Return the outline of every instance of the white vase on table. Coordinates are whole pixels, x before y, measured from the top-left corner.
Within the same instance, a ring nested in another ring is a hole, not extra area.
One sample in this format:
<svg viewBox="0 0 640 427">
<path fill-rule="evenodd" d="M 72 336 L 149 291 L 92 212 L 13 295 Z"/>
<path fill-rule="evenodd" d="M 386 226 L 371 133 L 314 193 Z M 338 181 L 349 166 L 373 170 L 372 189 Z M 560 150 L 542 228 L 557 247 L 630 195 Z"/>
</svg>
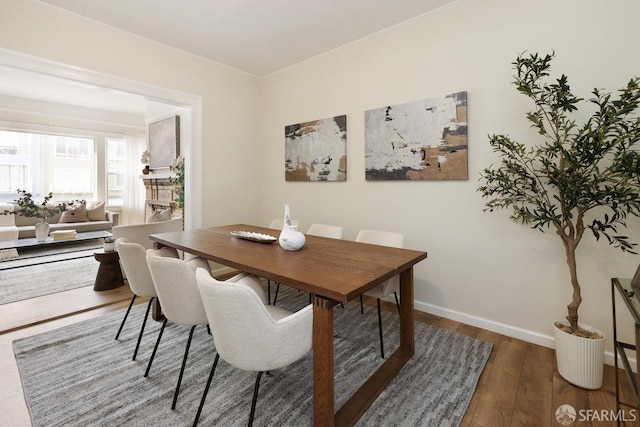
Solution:
<svg viewBox="0 0 640 427">
<path fill-rule="evenodd" d="M 299 232 L 296 225 L 292 227 L 290 217 L 290 207 L 286 203 L 285 208 L 284 225 L 279 237 L 279 243 L 281 247 L 285 250 L 290 251 L 296 251 L 300 249 L 304 246 L 306 239 L 303 233 Z"/>
<path fill-rule="evenodd" d="M 44 241 L 47 239 L 49 232 L 50 225 L 46 222 L 44 218 L 40 218 L 40 222 L 36 223 L 35 228 L 35 230 L 36 240 L 40 242 Z"/>
</svg>

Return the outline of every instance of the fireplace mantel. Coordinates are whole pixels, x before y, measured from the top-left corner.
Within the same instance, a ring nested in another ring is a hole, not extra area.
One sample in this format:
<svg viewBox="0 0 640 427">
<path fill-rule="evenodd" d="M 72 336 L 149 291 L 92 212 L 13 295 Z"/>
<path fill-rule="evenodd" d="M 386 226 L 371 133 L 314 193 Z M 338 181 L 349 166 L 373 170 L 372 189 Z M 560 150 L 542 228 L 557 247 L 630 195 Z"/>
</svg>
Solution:
<svg viewBox="0 0 640 427">
<path fill-rule="evenodd" d="M 174 178 L 175 174 L 171 172 L 153 173 L 139 175 L 144 183 L 146 191 L 145 210 L 145 221 L 157 210 L 163 210 L 167 208 L 171 208 L 172 217 L 178 218 L 183 216 L 183 211 L 179 208 L 177 203 L 174 201 L 176 197 L 175 193 L 176 185 L 170 182 L 170 178 Z"/>
</svg>

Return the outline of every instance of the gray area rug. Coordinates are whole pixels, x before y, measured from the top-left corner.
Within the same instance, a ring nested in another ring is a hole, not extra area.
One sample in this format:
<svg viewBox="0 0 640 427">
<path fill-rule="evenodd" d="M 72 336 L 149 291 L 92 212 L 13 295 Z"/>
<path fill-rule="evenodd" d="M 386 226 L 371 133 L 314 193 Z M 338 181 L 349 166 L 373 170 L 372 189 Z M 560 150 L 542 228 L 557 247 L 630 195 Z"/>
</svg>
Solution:
<svg viewBox="0 0 640 427">
<path fill-rule="evenodd" d="M 176 410 L 170 409 L 189 327 L 168 324 L 148 378 L 142 377 L 160 326 L 152 320 L 143 339 L 137 362 L 131 359 L 145 307 L 137 306 L 132 312 L 118 342 L 114 338 L 124 311 L 79 323 L 39 335 L 14 341 L 13 345 L 33 426 L 191 426 L 215 355 L 214 342 L 204 326 L 196 328 Z M 357 426 L 458 426 L 462 419 L 490 353 L 492 345 L 455 332 L 416 322 L 416 354 L 358 422 Z M 354 302 L 335 308 L 335 379 L 336 409 L 340 407 L 380 364 L 376 309 L 366 306 L 364 315 L 360 315 L 359 304 Z M 310 355 L 285 369 L 270 372 L 262 378 L 254 426 L 312 426 L 312 359 Z M 199 425 L 241 426 L 247 424 L 256 373 L 237 370 L 220 360 Z M 397 313 L 383 312 L 385 346 L 389 355 L 398 345 Z M 300 309 L 308 300 L 306 294 L 282 287 L 277 304 L 290 310 Z"/>
<path fill-rule="evenodd" d="M 93 257 L 94 249 L 83 249 L 83 250 L 23 258 L 18 258 L 0 263 L 0 304 L 5 304 L 77 288 L 94 284 L 99 264 Z"/>
</svg>

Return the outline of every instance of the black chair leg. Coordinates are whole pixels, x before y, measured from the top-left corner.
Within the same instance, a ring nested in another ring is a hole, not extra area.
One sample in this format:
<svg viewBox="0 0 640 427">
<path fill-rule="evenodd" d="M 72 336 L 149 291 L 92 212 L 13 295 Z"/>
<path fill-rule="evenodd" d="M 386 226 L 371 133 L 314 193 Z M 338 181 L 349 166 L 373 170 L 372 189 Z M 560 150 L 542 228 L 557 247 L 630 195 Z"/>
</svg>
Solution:
<svg viewBox="0 0 640 427">
<path fill-rule="evenodd" d="M 162 325 L 157 339 L 153 350 L 149 361 L 145 372 L 144 377 L 147 377 L 150 371 L 151 366 L 155 357 L 160 342 L 166 325 L 168 320 L 169 319 L 165 318 Z"/>
<path fill-rule="evenodd" d="M 137 296 L 135 293 L 131 300 L 127 310 L 119 328 L 119 329 L 115 338 L 115 340 L 118 340 L 120 334 L 123 328 L 127 318 L 134 303 Z"/>
<path fill-rule="evenodd" d="M 274 297 L 273 304 L 275 307 L 277 299 L 280 285 L 280 283 L 277 283 L 276 289 Z"/>
<path fill-rule="evenodd" d="M 398 313 L 400 313 L 400 306 L 398 297 L 397 292 L 394 291 L 394 295 L 396 303 L 397 309 L 398 309 Z"/>
<path fill-rule="evenodd" d="M 265 372 L 261 371 L 260 371 L 257 376 L 254 388 L 254 392 L 253 396 L 252 403 L 249 420 L 248 425 L 250 427 L 252 427 L 254 418 L 255 410 L 258 394 L 260 381 L 263 373 Z"/>
<path fill-rule="evenodd" d="M 360 302 L 361 314 L 364 314 L 363 301 L 363 297 L 364 296 L 360 295 Z"/>
<path fill-rule="evenodd" d="M 152 297 L 149 301 L 143 321 L 138 339 L 132 360 L 136 360 L 137 355 L 144 330 L 147 320 L 149 312 L 151 308 L 153 301 L 156 297 Z"/>
<path fill-rule="evenodd" d="M 378 318 L 379 328 L 380 348 L 381 352 L 381 356 L 384 360 L 385 354 L 384 356 L 383 337 L 382 327 L 381 308 L 381 303 L 379 298 L 378 297 L 377 302 Z"/>
<path fill-rule="evenodd" d="M 186 364 L 187 359 L 192 338 L 195 329 L 197 325 L 193 325 L 190 331 L 181 367 L 177 384 L 171 409 L 174 410 L 176 406 L 179 393 L 180 389 L 181 382 Z"/>
<path fill-rule="evenodd" d="M 216 354 L 216 356 L 212 366 L 209 377 L 206 384 L 196 416 L 192 427 L 196 427 L 198 423 L 206 398 L 212 379 L 214 375 L 217 364 L 219 360 L 219 354 Z"/>
<path fill-rule="evenodd" d="M 269 279 L 268 278 L 267 285 L 268 300 L 267 301 L 269 306 L 271 303 L 271 284 Z"/>
</svg>

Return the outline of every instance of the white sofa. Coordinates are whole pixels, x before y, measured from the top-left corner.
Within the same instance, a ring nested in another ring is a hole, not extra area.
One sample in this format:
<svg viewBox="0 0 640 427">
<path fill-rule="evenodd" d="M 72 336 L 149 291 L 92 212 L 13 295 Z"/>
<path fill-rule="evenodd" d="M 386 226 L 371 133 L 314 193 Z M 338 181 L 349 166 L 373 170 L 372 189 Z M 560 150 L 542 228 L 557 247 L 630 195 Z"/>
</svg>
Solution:
<svg viewBox="0 0 640 427">
<path fill-rule="evenodd" d="M 10 241 L 17 240 L 19 236 L 19 232 L 18 228 L 15 224 L 15 216 L 11 214 L 6 215 L 0 215 L 0 241 Z M 0 204 L 0 212 L 8 211 L 9 212 L 13 212 L 14 204 Z"/>
<path fill-rule="evenodd" d="M 110 231 L 112 227 L 118 224 L 120 214 L 105 210 L 103 218 L 82 222 L 71 222 L 59 223 L 62 213 L 59 213 L 45 220 L 50 224 L 50 231 L 63 230 L 75 230 L 78 232 L 103 231 Z M 35 237 L 35 225 L 41 220 L 35 217 L 25 217 L 18 214 L 12 215 L 0 215 L 0 241 L 9 240 L 14 240 Z M 0 204 L 0 211 L 6 210 L 19 212 L 19 208 L 14 204 Z M 5 238 L 5 236 L 14 235 L 16 229 L 19 235 L 14 238 Z"/>
<path fill-rule="evenodd" d="M 149 234 L 155 234 L 182 230 L 182 218 L 176 218 L 167 221 L 139 224 L 124 225 L 114 226 L 111 231 L 115 240 L 122 238 L 126 238 L 129 242 L 138 243 L 147 249 L 154 249 L 154 242 L 149 239 Z"/>
</svg>

